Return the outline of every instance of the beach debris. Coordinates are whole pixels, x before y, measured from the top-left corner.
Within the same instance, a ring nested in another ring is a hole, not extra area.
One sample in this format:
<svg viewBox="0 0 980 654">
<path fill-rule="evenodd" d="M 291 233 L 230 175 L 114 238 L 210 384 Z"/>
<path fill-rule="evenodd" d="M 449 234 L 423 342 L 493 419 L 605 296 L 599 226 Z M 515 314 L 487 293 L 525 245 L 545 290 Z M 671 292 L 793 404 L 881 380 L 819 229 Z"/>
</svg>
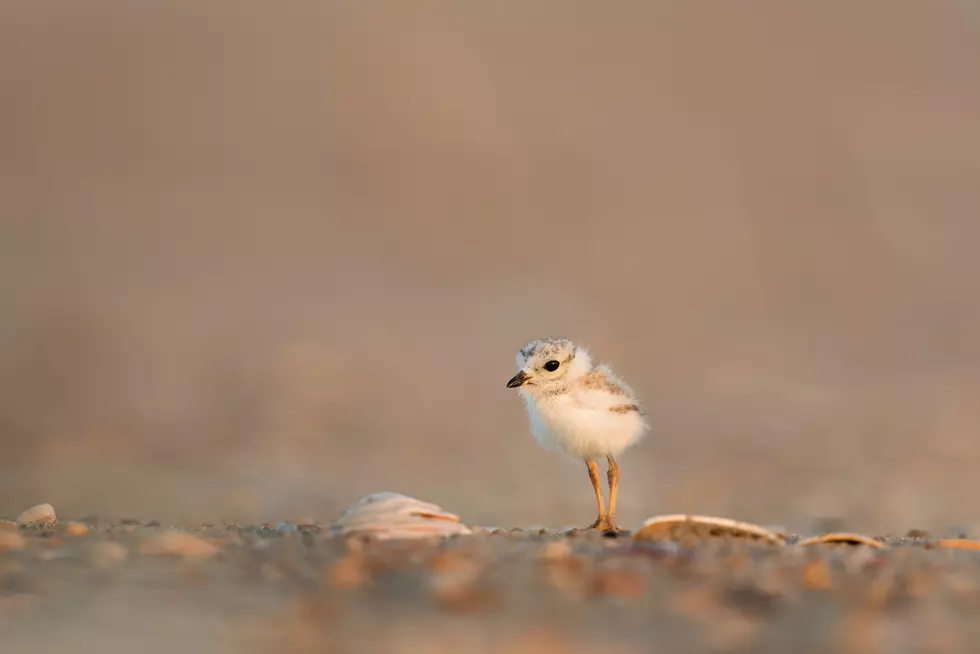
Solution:
<svg viewBox="0 0 980 654">
<path fill-rule="evenodd" d="M 736 539 L 776 546 L 785 546 L 786 535 L 770 530 L 758 525 L 725 518 L 685 514 L 673 514 L 653 517 L 647 520 L 631 537 L 636 540 L 673 541 L 687 544 L 714 539 Z"/>
<path fill-rule="evenodd" d="M 888 547 L 885 543 L 874 538 L 859 534 L 848 532 L 836 532 L 812 537 L 799 542 L 801 546 L 823 545 L 827 544 L 834 545 L 838 544 L 851 545 L 865 545 L 877 549 L 884 549 Z"/>
<path fill-rule="evenodd" d="M 50 523 L 57 523 L 57 517 L 53 506 L 47 503 L 43 503 L 27 509 L 18 516 L 16 521 L 18 525 L 25 526 Z"/>
<path fill-rule="evenodd" d="M 980 550 L 980 540 L 961 538 L 943 538 L 927 544 L 927 548 L 945 548 L 969 550 Z"/>
<path fill-rule="evenodd" d="M 460 518 L 436 505 L 394 492 L 379 492 L 362 497 L 344 512 L 331 526 L 331 534 L 338 536 L 361 534 L 380 539 L 402 539 L 469 535 L 472 531 L 460 522 Z"/>
</svg>

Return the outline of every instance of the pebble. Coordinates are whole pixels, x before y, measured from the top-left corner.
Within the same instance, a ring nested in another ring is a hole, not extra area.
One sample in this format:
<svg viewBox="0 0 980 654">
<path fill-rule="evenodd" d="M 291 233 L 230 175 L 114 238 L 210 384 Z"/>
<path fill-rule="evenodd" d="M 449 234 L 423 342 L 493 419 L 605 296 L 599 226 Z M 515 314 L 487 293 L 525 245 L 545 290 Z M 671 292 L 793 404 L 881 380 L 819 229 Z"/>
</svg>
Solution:
<svg viewBox="0 0 980 654">
<path fill-rule="evenodd" d="M 156 534 L 144 540 L 140 548 L 141 554 L 158 555 L 173 555 L 194 558 L 204 558 L 215 554 L 220 550 L 216 546 L 189 533 L 175 530 Z"/>
<path fill-rule="evenodd" d="M 22 526 L 46 523 L 57 523 L 57 518 L 54 508 L 50 504 L 44 503 L 35 506 L 21 513 L 16 520 L 17 524 Z"/>
<path fill-rule="evenodd" d="M 275 530 L 277 533 L 284 534 L 294 533 L 298 531 L 298 527 L 294 524 L 290 522 L 281 522 L 276 525 Z"/>
<path fill-rule="evenodd" d="M 0 530 L 0 553 L 8 551 L 23 549 L 26 545 L 26 541 L 20 533 L 6 530 Z"/>
<path fill-rule="evenodd" d="M 74 521 L 72 521 L 65 524 L 64 529 L 66 534 L 77 536 L 87 535 L 90 531 L 89 527 L 83 523 Z"/>
</svg>

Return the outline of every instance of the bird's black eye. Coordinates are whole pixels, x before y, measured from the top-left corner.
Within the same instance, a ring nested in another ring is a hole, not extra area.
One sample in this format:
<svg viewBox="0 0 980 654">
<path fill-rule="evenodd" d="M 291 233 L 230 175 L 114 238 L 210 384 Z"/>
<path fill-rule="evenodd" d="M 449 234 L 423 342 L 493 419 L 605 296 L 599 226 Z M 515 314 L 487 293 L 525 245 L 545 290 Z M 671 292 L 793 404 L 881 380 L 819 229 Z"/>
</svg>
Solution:
<svg viewBox="0 0 980 654">
<path fill-rule="evenodd" d="M 543 365 L 544 369 L 550 372 L 556 371 L 561 364 L 556 360 L 550 360 Z"/>
</svg>

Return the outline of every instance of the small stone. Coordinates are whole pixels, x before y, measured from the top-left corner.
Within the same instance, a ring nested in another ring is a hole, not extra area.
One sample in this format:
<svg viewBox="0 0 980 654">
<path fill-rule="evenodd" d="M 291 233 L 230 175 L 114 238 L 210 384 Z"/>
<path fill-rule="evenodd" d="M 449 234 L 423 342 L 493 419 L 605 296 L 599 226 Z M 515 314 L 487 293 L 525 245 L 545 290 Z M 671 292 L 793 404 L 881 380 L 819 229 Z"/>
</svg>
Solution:
<svg viewBox="0 0 980 654">
<path fill-rule="evenodd" d="M 26 541 L 20 533 L 6 530 L 0 530 L 0 553 L 8 551 L 23 549 L 26 545 Z"/>
<path fill-rule="evenodd" d="M 65 524 L 64 529 L 65 533 L 75 536 L 87 535 L 90 531 L 89 527 L 83 523 L 74 521 L 71 521 Z"/>
<path fill-rule="evenodd" d="M 931 534 L 927 530 L 913 528 L 909 530 L 906 535 L 907 538 L 916 539 L 927 539 L 931 538 Z"/>
<path fill-rule="evenodd" d="M 502 528 L 495 526 L 491 526 L 483 525 L 476 527 L 472 528 L 473 533 L 478 533 L 484 535 L 490 534 Z"/>
<path fill-rule="evenodd" d="M 35 506 L 25 511 L 19 515 L 16 522 L 21 526 L 45 523 L 57 523 L 57 519 L 54 508 L 50 504 L 44 503 Z"/>
<path fill-rule="evenodd" d="M 219 551 L 218 547 L 189 533 L 180 531 L 169 531 L 154 535 L 144 540 L 140 548 L 141 554 L 158 555 L 172 555 L 195 558 L 210 557 Z"/>
<path fill-rule="evenodd" d="M 161 523 L 157 520 L 152 520 L 143 525 L 146 527 L 157 527 L 161 526 Z"/>
<path fill-rule="evenodd" d="M 282 534 L 287 534 L 294 533 L 298 531 L 298 527 L 294 524 L 290 522 L 281 522 L 275 526 L 275 532 Z"/>
</svg>

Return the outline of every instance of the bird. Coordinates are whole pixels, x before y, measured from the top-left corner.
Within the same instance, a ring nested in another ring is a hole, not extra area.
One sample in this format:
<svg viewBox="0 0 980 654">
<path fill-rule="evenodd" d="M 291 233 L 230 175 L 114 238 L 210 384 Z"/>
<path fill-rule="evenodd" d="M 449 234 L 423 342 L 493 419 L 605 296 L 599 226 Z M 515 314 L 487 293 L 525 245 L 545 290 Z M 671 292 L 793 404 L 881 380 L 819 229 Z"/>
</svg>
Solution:
<svg viewBox="0 0 980 654">
<path fill-rule="evenodd" d="M 529 341 L 516 355 L 517 374 L 507 381 L 507 388 L 517 389 L 525 404 L 530 423 L 531 434 L 539 444 L 550 450 L 581 459 L 585 462 L 598 506 L 598 516 L 589 528 L 605 532 L 620 532 L 616 514 L 620 471 L 616 458 L 625 450 L 642 439 L 649 429 L 647 415 L 631 388 L 605 364 L 594 365 L 587 349 L 566 338 L 548 338 Z M 607 459 L 607 479 L 609 487 L 609 506 L 607 511 L 603 501 L 598 459 Z"/>
</svg>

